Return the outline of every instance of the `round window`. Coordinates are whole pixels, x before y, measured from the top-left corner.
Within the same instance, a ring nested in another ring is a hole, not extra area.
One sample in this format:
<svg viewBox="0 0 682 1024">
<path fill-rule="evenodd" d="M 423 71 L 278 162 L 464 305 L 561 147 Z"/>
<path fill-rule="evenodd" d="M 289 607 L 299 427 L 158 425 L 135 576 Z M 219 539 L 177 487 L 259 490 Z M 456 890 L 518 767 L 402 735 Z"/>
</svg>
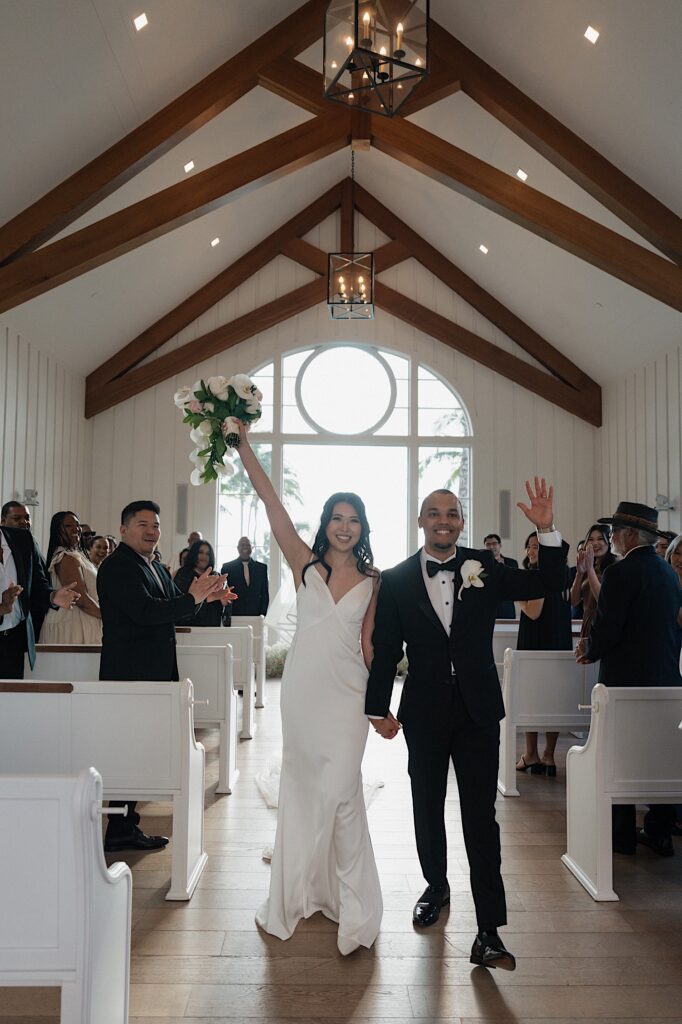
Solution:
<svg viewBox="0 0 682 1024">
<path fill-rule="evenodd" d="M 393 411 L 396 399 L 396 382 L 392 371 L 385 359 L 376 352 L 348 345 L 316 349 L 302 364 L 296 380 L 296 398 L 302 415 L 316 431 L 339 434 L 358 434 L 375 431 L 384 424 Z"/>
</svg>

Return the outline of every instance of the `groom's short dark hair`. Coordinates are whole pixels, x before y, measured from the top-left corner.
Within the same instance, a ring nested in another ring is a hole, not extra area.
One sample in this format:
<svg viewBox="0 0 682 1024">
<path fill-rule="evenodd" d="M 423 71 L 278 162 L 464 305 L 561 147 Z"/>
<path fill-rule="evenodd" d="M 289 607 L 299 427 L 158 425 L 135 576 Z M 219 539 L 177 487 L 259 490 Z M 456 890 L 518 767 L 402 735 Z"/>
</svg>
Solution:
<svg viewBox="0 0 682 1024">
<path fill-rule="evenodd" d="M 455 498 L 458 503 L 461 517 L 464 518 L 463 513 L 463 508 L 460 497 L 452 491 L 446 488 L 439 488 L 432 491 L 425 497 L 421 504 L 419 514 L 421 517 L 423 514 L 426 501 L 432 494 L 439 494 L 448 495 Z"/>
</svg>

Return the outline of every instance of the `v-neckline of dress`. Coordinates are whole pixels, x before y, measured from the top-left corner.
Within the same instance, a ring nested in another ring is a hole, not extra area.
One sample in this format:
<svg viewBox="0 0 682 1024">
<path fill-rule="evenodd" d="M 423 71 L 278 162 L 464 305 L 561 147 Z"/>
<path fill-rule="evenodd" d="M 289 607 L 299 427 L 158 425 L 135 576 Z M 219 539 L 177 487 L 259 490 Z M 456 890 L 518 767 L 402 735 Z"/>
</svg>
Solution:
<svg viewBox="0 0 682 1024">
<path fill-rule="evenodd" d="M 334 598 L 329 587 L 322 578 L 321 574 L 316 567 L 313 567 L 316 574 L 323 586 L 325 590 L 329 595 L 334 607 L 338 607 L 343 600 L 354 590 L 366 582 L 370 577 L 366 577 L 355 584 L 340 597 L 338 601 L 334 599 Z"/>
</svg>

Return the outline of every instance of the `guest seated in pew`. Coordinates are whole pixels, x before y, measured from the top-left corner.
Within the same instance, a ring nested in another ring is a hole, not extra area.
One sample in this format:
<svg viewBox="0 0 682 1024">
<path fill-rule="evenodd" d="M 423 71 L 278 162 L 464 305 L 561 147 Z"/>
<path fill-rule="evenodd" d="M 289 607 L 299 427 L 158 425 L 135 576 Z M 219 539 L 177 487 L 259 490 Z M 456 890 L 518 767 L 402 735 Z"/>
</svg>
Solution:
<svg viewBox="0 0 682 1024">
<path fill-rule="evenodd" d="M 576 659 L 582 663 L 600 662 L 599 682 L 614 687 L 679 686 L 682 682 L 679 667 L 681 634 L 678 624 L 682 595 L 680 584 L 672 567 L 657 555 L 654 547 L 657 537 L 664 535 L 657 529 L 658 515 L 656 510 L 640 503 L 620 502 L 613 517 L 599 519 L 599 523 L 611 525 L 613 550 L 622 557 L 604 573 L 595 615 L 587 641 L 576 649 Z M 652 805 L 644 819 L 644 827 L 637 830 L 635 807 L 628 805 L 613 806 L 613 850 L 623 854 L 635 854 L 637 841 L 663 856 L 673 856 L 674 850 L 671 835 L 675 819 L 675 807 L 667 805 Z"/>
<path fill-rule="evenodd" d="M 33 615 L 36 609 L 44 613 L 49 607 L 69 609 L 80 596 L 74 583 L 54 591 L 45 572 L 37 546 L 29 530 L 12 528 L 2 525 L 0 529 L 0 678 L 11 679 L 24 679 L 24 656 L 27 652 L 31 668 L 35 663 L 35 638 L 33 622 Z"/>
<path fill-rule="evenodd" d="M 572 637 L 570 607 L 561 592 L 549 593 L 543 598 L 518 602 L 521 610 L 518 635 L 517 650 L 572 650 Z M 552 777 L 557 776 L 554 755 L 559 733 L 547 731 L 544 752 L 541 759 L 538 750 L 538 732 L 525 732 L 526 749 L 516 766 L 518 772 L 530 769 L 532 774 L 542 774 Z M 525 541 L 526 556 L 523 561 L 523 568 L 530 571 L 538 571 L 539 539 L 534 531 Z M 551 686 L 551 679 L 547 679 L 547 685 Z"/>
<path fill-rule="evenodd" d="M 96 585 L 97 570 L 81 548 L 81 527 L 77 516 L 68 510 L 53 514 L 51 522 L 47 558 L 47 562 L 53 589 L 73 583 L 80 596 L 72 610 L 50 608 L 45 618 L 41 631 L 41 642 L 45 644 L 100 644 L 102 639 L 101 617 Z"/>
<path fill-rule="evenodd" d="M 174 577 L 174 583 L 183 593 L 187 593 L 192 582 L 208 570 L 215 573 L 215 555 L 211 544 L 202 540 L 194 543 L 188 551 L 184 564 L 179 568 Z M 205 603 L 187 621 L 187 625 L 198 626 L 229 626 L 231 618 L 230 604 L 222 605 L 218 602 Z"/>
<path fill-rule="evenodd" d="M 576 574 L 571 588 L 570 599 L 572 606 L 582 605 L 583 611 L 580 638 L 587 637 L 595 614 L 604 571 L 618 559 L 610 549 L 611 538 L 609 528 L 601 524 L 594 524 L 589 530 L 581 551 L 577 556 Z"/>
<path fill-rule="evenodd" d="M 103 623 L 102 650 L 99 675 L 101 680 L 148 680 L 171 681 L 179 679 L 176 651 L 175 625 L 193 616 L 205 602 L 228 603 L 234 596 L 225 586 L 227 577 L 213 574 L 209 568 L 191 582 L 186 593 L 182 593 L 173 582 L 167 569 L 152 557 L 160 537 L 159 505 L 150 500 L 130 502 L 121 512 L 121 542 L 114 553 L 105 560 L 98 573 L 97 584 Z M 131 849 L 145 851 L 161 849 L 167 845 L 168 839 L 162 836 L 148 836 L 139 827 L 140 817 L 135 808 L 135 801 L 110 802 L 110 806 L 128 806 L 128 814 L 110 816 L 105 839 L 105 851 L 111 852 Z"/>
</svg>

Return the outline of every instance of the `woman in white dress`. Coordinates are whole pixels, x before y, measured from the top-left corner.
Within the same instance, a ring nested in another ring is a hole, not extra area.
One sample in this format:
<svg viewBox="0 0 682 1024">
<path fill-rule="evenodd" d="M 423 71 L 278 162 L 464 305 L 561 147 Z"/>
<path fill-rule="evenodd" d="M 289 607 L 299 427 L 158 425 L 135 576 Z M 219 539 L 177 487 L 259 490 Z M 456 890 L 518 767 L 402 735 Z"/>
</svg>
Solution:
<svg viewBox="0 0 682 1024">
<path fill-rule="evenodd" d="M 102 640 L 102 624 L 96 586 L 97 568 L 83 552 L 80 547 L 81 532 L 78 518 L 73 512 L 63 511 L 55 514 L 51 521 L 47 560 L 52 586 L 57 589 L 75 581 L 80 597 L 70 610 L 51 608 L 47 613 L 40 632 L 40 642 L 46 644 L 100 644 Z"/>
<path fill-rule="evenodd" d="M 300 920 L 319 911 L 339 925 L 337 944 L 341 954 L 349 954 L 360 946 L 370 947 L 378 934 L 383 908 L 380 885 L 369 833 L 362 787 L 361 764 L 368 732 L 364 705 L 379 573 L 372 565 L 369 531 L 362 500 L 350 493 L 335 494 L 325 503 L 320 528 L 311 549 L 299 536 L 242 430 L 239 452 L 245 469 L 266 510 L 272 531 L 292 571 L 297 594 L 297 628 L 283 672 L 281 698 L 283 749 L 276 836 L 272 859 L 269 897 L 256 914 L 256 921 L 266 932 L 288 940 Z"/>
</svg>

